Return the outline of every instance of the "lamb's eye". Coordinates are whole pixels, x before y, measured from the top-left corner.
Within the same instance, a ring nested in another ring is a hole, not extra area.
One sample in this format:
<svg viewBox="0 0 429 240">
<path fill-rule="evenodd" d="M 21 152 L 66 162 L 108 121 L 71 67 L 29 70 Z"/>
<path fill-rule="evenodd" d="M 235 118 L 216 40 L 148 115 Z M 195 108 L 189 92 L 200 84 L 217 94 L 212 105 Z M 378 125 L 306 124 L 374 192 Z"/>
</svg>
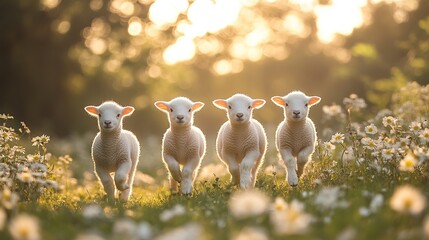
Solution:
<svg viewBox="0 0 429 240">
<path fill-rule="evenodd" d="M 286 103 L 285 105 L 287 108 L 288 104 L 288 103 Z"/>
<path fill-rule="evenodd" d="M 187 111 L 190 112 L 191 112 L 191 108 Z"/>
<path fill-rule="evenodd" d="M 173 112 L 173 110 L 174 109 L 170 108 L 170 112 Z"/>
<path fill-rule="evenodd" d="M 305 107 L 308 107 L 308 103 L 307 104 L 306 102 Z"/>
<path fill-rule="evenodd" d="M 232 107 L 230 106 L 227 107 L 230 109 L 232 109 Z"/>
<path fill-rule="evenodd" d="M 98 116 L 101 117 L 101 113 L 99 113 Z"/>
<path fill-rule="evenodd" d="M 121 117 L 120 116 L 119 112 L 117 115 L 117 118 Z"/>
<path fill-rule="evenodd" d="M 248 109 L 251 109 L 251 106 L 248 106 Z"/>
</svg>

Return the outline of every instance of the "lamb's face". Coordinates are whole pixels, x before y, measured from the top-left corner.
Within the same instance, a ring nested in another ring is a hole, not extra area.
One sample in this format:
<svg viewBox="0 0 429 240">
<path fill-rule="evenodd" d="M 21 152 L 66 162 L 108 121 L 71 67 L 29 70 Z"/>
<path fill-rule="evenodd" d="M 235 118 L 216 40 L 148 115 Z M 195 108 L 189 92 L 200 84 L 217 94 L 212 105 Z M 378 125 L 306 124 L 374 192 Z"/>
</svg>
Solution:
<svg viewBox="0 0 429 240">
<path fill-rule="evenodd" d="M 112 131 L 118 128 L 122 123 L 121 124 L 122 119 L 121 112 L 121 107 L 110 104 L 108 106 L 107 104 L 103 104 L 99 107 L 98 112 L 98 120 L 99 128 L 104 131 Z"/>
<path fill-rule="evenodd" d="M 167 102 L 161 101 L 155 102 L 155 106 L 159 109 L 167 113 L 169 118 L 170 125 L 175 126 L 189 126 L 193 124 L 193 116 L 194 112 L 201 110 L 205 103 L 197 102 L 193 102 L 186 98 L 180 97 L 172 100 L 173 101 Z"/>
<path fill-rule="evenodd" d="M 265 100 L 259 99 L 253 99 L 245 95 L 241 94 L 237 94 L 226 100 L 220 99 L 213 101 L 213 104 L 217 107 L 226 110 L 228 118 L 231 124 L 244 124 L 250 121 L 252 117 L 253 109 L 262 107 L 265 103 Z"/>
<path fill-rule="evenodd" d="M 275 104 L 284 108 L 285 116 L 289 121 L 302 121 L 307 117 L 309 112 L 309 108 L 313 105 L 317 104 L 322 98 L 315 96 L 310 97 L 299 91 L 296 91 L 291 93 L 284 97 L 273 97 L 272 100 Z"/>
<path fill-rule="evenodd" d="M 128 116 L 132 114 L 135 108 L 129 106 L 123 107 L 114 102 L 110 101 L 111 102 L 106 102 L 97 107 L 93 106 L 88 106 L 84 109 L 91 115 L 97 117 L 100 131 L 108 132 L 117 130 L 122 128 L 122 119 L 124 116 Z"/>
</svg>

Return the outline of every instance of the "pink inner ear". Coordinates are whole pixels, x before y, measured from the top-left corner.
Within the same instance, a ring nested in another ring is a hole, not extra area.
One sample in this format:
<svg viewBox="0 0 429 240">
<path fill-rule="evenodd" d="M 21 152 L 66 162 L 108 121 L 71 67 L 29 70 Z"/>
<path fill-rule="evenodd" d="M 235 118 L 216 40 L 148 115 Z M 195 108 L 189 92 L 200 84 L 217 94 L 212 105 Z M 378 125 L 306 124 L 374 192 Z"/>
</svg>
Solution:
<svg viewBox="0 0 429 240">
<path fill-rule="evenodd" d="M 156 101 L 155 106 L 162 110 L 167 111 L 169 111 L 169 107 L 163 102 L 157 102 Z"/>
<path fill-rule="evenodd" d="M 123 115 L 127 115 L 132 113 L 134 110 L 134 108 L 130 107 L 125 107 L 122 112 Z"/>
<path fill-rule="evenodd" d="M 192 110 L 197 111 L 201 109 L 204 105 L 203 103 L 199 102 L 195 103 L 194 103 L 192 107 Z"/>
<path fill-rule="evenodd" d="M 220 99 L 214 101 L 215 105 L 219 106 L 217 107 L 227 108 L 228 106 L 227 101 Z"/>
<path fill-rule="evenodd" d="M 263 105 L 264 105 L 265 101 L 260 99 L 257 99 L 253 101 L 252 106 L 252 107 L 257 108 Z"/>
<path fill-rule="evenodd" d="M 97 115 L 98 113 L 98 111 L 96 107 L 92 106 L 89 106 L 85 107 L 85 110 L 89 113 L 91 113 Z"/>
<path fill-rule="evenodd" d="M 286 105 L 285 104 L 285 101 L 280 97 L 273 97 L 272 100 L 276 103 L 282 106 Z"/>
<path fill-rule="evenodd" d="M 308 103 L 310 106 L 318 103 L 321 99 L 320 97 L 314 96 L 312 97 L 311 97 Z"/>
</svg>

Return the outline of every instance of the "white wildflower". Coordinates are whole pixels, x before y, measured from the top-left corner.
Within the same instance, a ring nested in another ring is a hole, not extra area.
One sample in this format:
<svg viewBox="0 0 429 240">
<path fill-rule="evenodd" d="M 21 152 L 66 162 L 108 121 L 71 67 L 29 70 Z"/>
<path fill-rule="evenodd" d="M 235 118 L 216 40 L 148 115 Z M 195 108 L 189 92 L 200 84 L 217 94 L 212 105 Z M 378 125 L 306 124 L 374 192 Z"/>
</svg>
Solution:
<svg viewBox="0 0 429 240">
<path fill-rule="evenodd" d="M 16 240 L 37 240 L 41 239 L 40 236 L 39 222 L 38 219 L 32 216 L 25 214 L 21 214 L 12 219 L 12 220 L 9 225 L 9 231 L 12 237 Z"/>
<path fill-rule="evenodd" d="M 235 240 L 267 240 L 269 239 L 265 232 L 262 230 L 256 227 L 246 227 L 243 229 L 231 239 Z"/>
<path fill-rule="evenodd" d="M 412 172 L 414 171 L 415 167 L 417 164 L 417 160 L 412 152 L 413 151 L 409 151 L 407 155 L 401 160 L 399 166 L 399 170 L 403 171 L 407 171 Z"/>
<path fill-rule="evenodd" d="M 413 123 L 412 121 L 409 128 L 411 129 L 409 130 L 416 134 L 419 132 L 422 127 L 420 122 L 413 121 Z"/>
<path fill-rule="evenodd" d="M 174 217 L 183 215 L 187 212 L 186 211 L 185 207 L 179 204 L 177 204 L 171 208 L 163 211 L 160 215 L 160 220 L 164 222 L 166 222 L 174 218 Z"/>
<path fill-rule="evenodd" d="M 419 136 L 422 142 L 425 143 L 429 143 L 429 128 L 425 128 L 424 130 L 420 131 L 420 135 Z"/>
<path fill-rule="evenodd" d="M 333 143 L 337 143 L 341 144 L 344 143 L 344 134 L 340 133 L 335 133 L 337 134 L 334 134 L 331 138 L 330 142 Z"/>
<path fill-rule="evenodd" d="M 331 209 L 339 208 L 343 208 L 348 206 L 348 203 L 340 199 L 341 198 L 343 194 L 341 191 L 339 187 L 326 187 L 321 190 L 317 195 L 315 199 L 315 204 L 321 208 L 326 210 Z"/>
<path fill-rule="evenodd" d="M 281 235 L 300 234 L 305 233 L 308 229 L 312 220 L 312 216 L 304 212 L 304 207 L 303 203 L 299 202 L 300 201 L 294 200 L 288 204 L 286 203 L 284 208 L 282 207 L 278 208 L 278 204 L 283 201 L 277 200 L 273 209 L 270 215 L 270 220 L 276 233 Z"/>
<path fill-rule="evenodd" d="M 133 235 L 135 231 L 136 227 L 135 223 L 130 219 L 128 218 L 123 218 L 125 219 L 120 219 L 116 221 L 113 227 L 113 232 L 116 236 L 120 236 L 121 238 L 128 239 L 132 238 Z"/>
<path fill-rule="evenodd" d="M 393 210 L 403 213 L 408 213 L 413 215 L 417 215 L 421 213 L 425 209 L 426 205 L 426 197 L 422 194 L 420 190 L 415 187 L 408 185 L 404 185 L 397 188 L 394 192 L 390 200 L 390 205 Z"/>
<path fill-rule="evenodd" d="M 389 127 L 394 128 L 396 125 L 396 123 L 398 119 L 397 119 L 392 116 L 387 116 L 383 118 L 382 122 L 384 126 L 385 127 L 391 126 Z"/>
<path fill-rule="evenodd" d="M 243 219 L 258 216 L 266 212 L 268 208 L 269 204 L 269 199 L 264 193 L 254 190 L 243 191 L 234 193 L 231 197 L 229 201 L 229 209 L 231 213 L 234 217 L 238 219 Z"/>
<path fill-rule="evenodd" d="M 159 236 L 154 239 L 157 240 L 172 240 L 170 239 L 179 240 L 180 240 L 201 239 L 203 230 L 201 226 L 195 223 L 190 223 L 186 225 L 172 230 Z"/>
<path fill-rule="evenodd" d="M 85 219 L 91 220 L 103 217 L 104 215 L 103 209 L 98 205 L 96 204 L 91 204 L 86 206 L 85 206 L 82 211 L 82 214 Z"/>
<path fill-rule="evenodd" d="M 373 135 L 377 133 L 378 131 L 377 127 L 373 124 L 371 124 L 365 127 L 365 132 L 368 134 Z"/>
</svg>

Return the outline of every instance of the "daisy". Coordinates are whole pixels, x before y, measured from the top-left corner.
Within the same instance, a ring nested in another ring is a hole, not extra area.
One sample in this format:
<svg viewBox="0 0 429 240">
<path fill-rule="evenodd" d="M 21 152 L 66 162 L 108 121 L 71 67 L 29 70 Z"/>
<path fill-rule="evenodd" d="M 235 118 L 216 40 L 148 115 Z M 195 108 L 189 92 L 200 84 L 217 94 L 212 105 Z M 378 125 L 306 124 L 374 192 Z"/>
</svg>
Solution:
<svg viewBox="0 0 429 240">
<path fill-rule="evenodd" d="M 340 115 L 342 112 L 341 106 L 334 103 L 330 106 L 325 105 L 323 108 L 322 107 L 324 113 L 330 118 L 334 117 L 335 116 Z"/>
<path fill-rule="evenodd" d="M 365 132 L 368 134 L 373 135 L 377 133 L 378 131 L 377 127 L 373 124 L 371 124 L 365 127 Z"/>
<path fill-rule="evenodd" d="M 417 165 L 417 161 L 412 151 L 408 151 L 410 152 L 400 161 L 399 169 L 402 171 L 406 171 L 413 172 L 416 165 Z"/>
<path fill-rule="evenodd" d="M 289 204 L 286 203 L 286 208 L 281 210 L 279 209 L 272 211 L 270 215 L 270 221 L 273 226 L 276 233 L 281 235 L 296 234 L 300 234 L 305 233 L 308 229 L 312 220 L 312 216 L 304 212 L 304 204 L 296 200 L 294 200 Z"/>
<path fill-rule="evenodd" d="M 411 131 L 416 134 L 417 133 L 418 133 L 421 128 L 421 123 L 419 122 L 413 121 L 412 123 L 411 121 L 410 127 L 410 131 Z"/>
<path fill-rule="evenodd" d="M 329 153 L 333 153 L 331 152 L 336 149 L 335 145 L 333 145 L 333 144 L 329 142 L 325 142 L 324 145 L 325 150 Z"/>
<path fill-rule="evenodd" d="M 230 212 L 235 218 L 239 219 L 243 219 L 251 217 L 258 216 L 264 213 L 268 210 L 269 204 L 269 199 L 264 193 L 254 190 L 238 192 L 232 195 L 228 203 Z"/>
<path fill-rule="evenodd" d="M 392 128 L 394 127 L 397 121 L 397 119 L 392 116 L 386 116 L 388 117 L 384 117 L 382 121 L 382 122 L 385 127 L 390 126 Z"/>
<path fill-rule="evenodd" d="M 32 173 L 30 172 L 22 172 L 17 174 L 17 177 L 21 182 L 28 183 L 32 182 L 34 180 L 33 177 Z"/>
<path fill-rule="evenodd" d="M 420 131 L 420 135 L 419 136 L 421 140 L 425 143 L 429 143 L 429 128 L 425 128 L 424 130 Z"/>
<path fill-rule="evenodd" d="M 12 237 L 17 240 L 39 240 L 40 238 L 40 233 L 38 219 L 32 216 L 25 214 L 21 214 L 12 219 L 12 220 L 9 226 L 9 230 Z"/>
<path fill-rule="evenodd" d="M 383 159 L 387 160 L 391 160 L 393 157 L 395 153 L 395 149 L 393 148 L 389 148 L 387 149 L 383 149 L 382 151 L 382 155 Z"/>
<path fill-rule="evenodd" d="M 348 109 L 358 111 L 361 109 L 365 108 L 367 106 L 365 100 L 361 98 L 360 98 L 355 94 L 351 94 L 348 98 L 344 98 L 343 103 L 346 107 Z"/>
<path fill-rule="evenodd" d="M 405 149 L 407 148 L 410 142 L 410 139 L 408 138 L 400 138 L 399 142 L 396 143 L 396 147 L 398 148 Z"/>
<path fill-rule="evenodd" d="M 262 230 L 256 227 L 246 227 L 238 233 L 233 239 L 234 240 L 250 240 L 248 239 L 255 240 L 267 240 L 269 239 L 265 232 Z"/>
<path fill-rule="evenodd" d="M 333 143 L 337 143 L 341 144 L 344 143 L 344 134 L 340 133 L 335 133 L 337 134 L 334 134 L 331 138 L 330 142 Z"/>
<path fill-rule="evenodd" d="M 166 222 L 174 218 L 174 217 L 183 215 L 187 212 L 186 211 L 185 207 L 179 204 L 176 204 L 175 206 L 170 209 L 164 210 L 159 216 L 161 221 Z"/>
<path fill-rule="evenodd" d="M 409 185 L 404 185 L 397 188 L 394 192 L 390 200 L 390 205 L 393 210 L 403 213 L 406 213 L 414 215 L 418 215 L 423 211 L 426 206 L 426 199 L 419 189 Z"/>
</svg>

